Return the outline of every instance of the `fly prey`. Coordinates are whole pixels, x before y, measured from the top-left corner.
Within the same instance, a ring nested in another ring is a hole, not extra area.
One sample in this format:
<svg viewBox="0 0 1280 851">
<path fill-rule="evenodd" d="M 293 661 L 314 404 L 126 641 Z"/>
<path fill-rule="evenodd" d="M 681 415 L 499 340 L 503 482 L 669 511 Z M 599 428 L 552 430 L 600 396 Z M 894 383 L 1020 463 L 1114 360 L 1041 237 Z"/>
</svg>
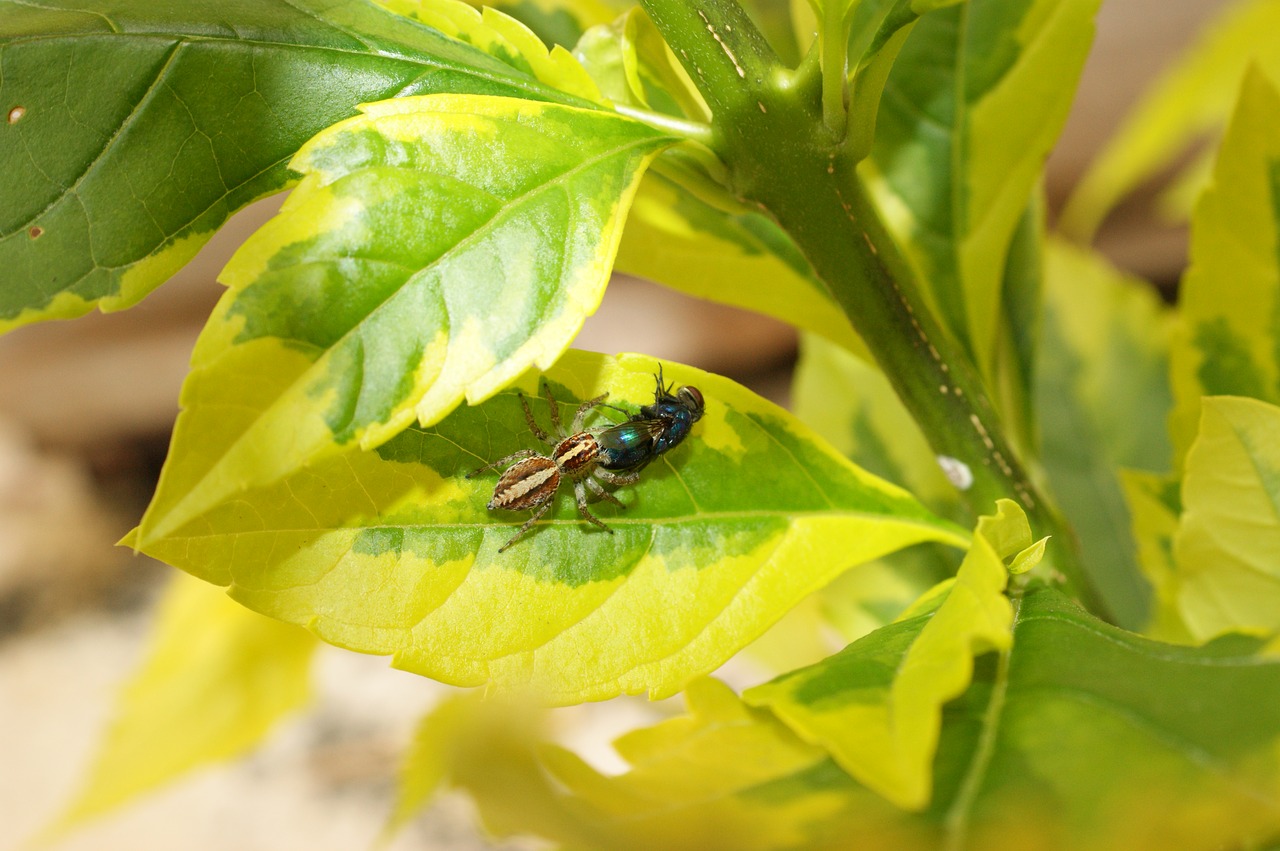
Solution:
<svg viewBox="0 0 1280 851">
<path fill-rule="evenodd" d="M 664 386 L 659 372 L 654 404 L 640 407 L 640 412 L 623 423 L 584 429 L 585 420 L 590 411 L 603 405 L 608 393 L 582 403 L 573 418 L 571 431 L 566 431 L 561 422 L 558 406 L 545 380 L 542 389 L 548 405 L 554 435 L 550 435 L 539 426 L 523 394 L 519 397 L 529 429 L 536 438 L 553 449 L 549 456 L 525 448 L 467 474 L 467 478 L 515 462 L 501 474 L 488 509 L 533 510 L 533 514 L 499 550 L 503 552 L 521 538 L 550 508 L 561 485 L 567 481 L 572 484 L 580 516 L 612 534 L 612 530 L 588 510 L 588 493 L 625 508 L 601 483 L 618 486 L 637 482 L 642 469 L 652 460 L 680 443 L 703 412 L 703 397 L 695 387 L 682 387 L 675 393 Z"/>
</svg>

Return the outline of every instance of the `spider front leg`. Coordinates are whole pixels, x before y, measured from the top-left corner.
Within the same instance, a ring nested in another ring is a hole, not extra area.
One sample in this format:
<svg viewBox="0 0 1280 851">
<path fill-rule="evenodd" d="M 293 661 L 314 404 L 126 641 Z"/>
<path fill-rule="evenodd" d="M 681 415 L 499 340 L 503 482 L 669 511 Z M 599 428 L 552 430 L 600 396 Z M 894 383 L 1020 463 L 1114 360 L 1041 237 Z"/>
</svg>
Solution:
<svg viewBox="0 0 1280 851">
<path fill-rule="evenodd" d="M 527 424 L 532 434 L 543 443 L 550 446 L 554 446 L 559 442 L 545 432 L 537 423 L 523 393 L 518 393 L 518 397 L 523 410 Z M 557 433 L 561 432 L 554 402 L 551 409 L 552 413 L 552 420 L 556 427 Z"/>
<path fill-rule="evenodd" d="M 585 519 L 609 533 L 613 535 L 613 530 L 591 513 L 588 508 L 587 504 L 586 487 L 582 479 L 574 482 L 574 487 L 578 510 L 581 516 Z"/>
<path fill-rule="evenodd" d="M 578 433 L 582 431 L 587 413 L 600 405 L 607 398 L 609 394 L 605 393 L 582 403 L 577 410 L 573 422 L 573 433 Z"/>
<path fill-rule="evenodd" d="M 533 514 L 507 542 L 503 546 L 498 549 L 498 553 L 504 552 L 525 535 L 532 525 L 543 516 L 552 505 L 552 501 L 548 501 L 536 510 Z"/>
<path fill-rule="evenodd" d="M 562 439 L 581 432 L 587 413 L 599 405 L 608 397 L 608 392 L 580 404 L 572 421 L 572 431 L 566 431 L 562 424 L 558 404 L 552 394 L 548 383 L 544 379 L 543 386 L 543 391 L 548 404 L 550 417 L 556 432 Z"/>
<path fill-rule="evenodd" d="M 521 460 L 538 455 L 539 453 L 530 449 L 522 449 L 479 468 L 465 475 L 465 479 L 470 479 L 482 473 L 505 465 L 511 462 Z"/>
<path fill-rule="evenodd" d="M 555 433 L 561 440 L 569 435 L 564 429 L 559 414 L 559 407 L 551 391 L 549 384 L 544 378 L 542 382 L 542 387 L 543 393 L 548 405 L 550 419 Z"/>
</svg>

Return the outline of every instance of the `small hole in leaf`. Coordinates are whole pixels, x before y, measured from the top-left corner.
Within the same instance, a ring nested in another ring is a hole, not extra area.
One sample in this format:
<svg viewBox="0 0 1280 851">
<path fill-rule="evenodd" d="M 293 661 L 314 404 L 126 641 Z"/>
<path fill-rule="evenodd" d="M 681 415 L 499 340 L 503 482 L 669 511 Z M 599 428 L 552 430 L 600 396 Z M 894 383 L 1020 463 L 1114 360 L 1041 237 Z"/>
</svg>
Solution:
<svg viewBox="0 0 1280 851">
<path fill-rule="evenodd" d="M 15 106 L 8 111 L 8 123 L 12 125 L 17 123 L 25 116 L 27 111 L 25 107 L 21 106 Z"/>
<path fill-rule="evenodd" d="M 32 226 L 29 230 L 29 236 L 31 239 L 35 239 L 41 236 L 44 232 L 43 228 L 39 226 Z"/>
</svg>

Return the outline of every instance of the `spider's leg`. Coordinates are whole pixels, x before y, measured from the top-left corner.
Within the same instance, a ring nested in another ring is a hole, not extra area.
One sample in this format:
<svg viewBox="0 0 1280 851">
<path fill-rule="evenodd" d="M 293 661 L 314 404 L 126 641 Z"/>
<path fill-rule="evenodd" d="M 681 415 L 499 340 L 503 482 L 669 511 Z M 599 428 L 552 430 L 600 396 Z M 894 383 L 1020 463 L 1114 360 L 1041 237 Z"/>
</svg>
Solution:
<svg viewBox="0 0 1280 851">
<path fill-rule="evenodd" d="M 573 432 L 577 433 L 582 431 L 586 415 L 593 409 L 598 406 L 608 397 L 608 393 L 606 393 L 584 402 L 578 408 L 573 421 Z"/>
<path fill-rule="evenodd" d="M 629 419 L 634 415 L 634 412 L 612 404 L 601 404 L 600 407 L 609 408 L 622 414 Z"/>
<path fill-rule="evenodd" d="M 507 464 L 513 461 L 521 460 L 538 455 L 536 451 L 529 449 L 523 449 L 478 468 L 470 473 L 466 474 L 465 478 L 470 479 L 481 473 Z"/>
<path fill-rule="evenodd" d="M 582 479 L 574 482 L 575 493 L 578 509 L 583 518 L 613 535 L 613 530 L 592 514 L 588 508 L 586 498 L 586 490 Z"/>
<path fill-rule="evenodd" d="M 499 548 L 498 552 L 501 553 L 509 548 L 526 533 L 535 522 L 550 508 L 552 501 L 548 501 L 535 511 L 532 515 L 520 528 L 503 546 Z"/>
<path fill-rule="evenodd" d="M 564 429 L 560 416 L 559 407 L 552 393 L 548 382 L 544 378 L 542 384 L 543 392 L 549 408 L 550 417 L 555 433 L 561 440 L 569 435 Z"/>
<path fill-rule="evenodd" d="M 538 425 L 524 395 L 521 392 L 519 399 L 525 415 L 526 421 L 531 432 L 536 438 L 545 444 L 552 446 L 556 445 L 557 441 L 553 439 L 545 432 Z M 558 421 L 555 415 L 554 405 L 552 409 L 553 414 L 552 418 L 558 427 Z"/>
<path fill-rule="evenodd" d="M 593 474 L 609 484 L 617 486 L 632 484 L 639 480 L 641 471 L 639 468 L 625 473 L 621 473 L 608 470 L 601 467 L 598 467 L 593 470 Z"/>
<path fill-rule="evenodd" d="M 613 503 L 621 508 L 626 508 L 626 505 L 610 492 L 606 491 L 600 483 L 592 478 L 586 478 L 585 483 L 586 487 L 593 493 L 601 498 Z"/>
</svg>

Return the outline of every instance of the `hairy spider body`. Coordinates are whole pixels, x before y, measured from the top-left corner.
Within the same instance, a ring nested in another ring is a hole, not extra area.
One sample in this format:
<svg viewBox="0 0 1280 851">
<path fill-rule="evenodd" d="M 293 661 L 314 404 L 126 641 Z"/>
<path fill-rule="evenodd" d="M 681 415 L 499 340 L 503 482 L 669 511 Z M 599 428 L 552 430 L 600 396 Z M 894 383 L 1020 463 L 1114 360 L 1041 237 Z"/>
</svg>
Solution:
<svg viewBox="0 0 1280 851">
<path fill-rule="evenodd" d="M 587 492 L 625 508 L 619 500 L 602 487 L 600 480 L 612 485 L 628 484 L 638 480 L 639 472 L 615 473 L 601 466 L 602 448 L 595 434 L 596 430 L 588 431 L 583 428 L 586 415 L 605 401 L 607 393 L 582 403 L 577 410 L 572 423 L 572 433 L 566 432 L 561 423 L 558 406 L 545 381 L 542 388 L 548 403 L 555 439 L 538 425 L 524 396 L 519 397 L 530 431 L 542 442 L 554 448 L 550 455 L 542 455 L 531 449 L 520 450 L 470 473 L 468 478 L 515 461 L 500 477 L 488 506 L 489 509 L 532 510 L 533 514 L 498 551 L 503 552 L 514 544 L 549 510 L 560 487 L 566 480 L 572 483 L 579 513 L 586 520 L 612 534 L 612 530 L 589 511 Z"/>
</svg>

